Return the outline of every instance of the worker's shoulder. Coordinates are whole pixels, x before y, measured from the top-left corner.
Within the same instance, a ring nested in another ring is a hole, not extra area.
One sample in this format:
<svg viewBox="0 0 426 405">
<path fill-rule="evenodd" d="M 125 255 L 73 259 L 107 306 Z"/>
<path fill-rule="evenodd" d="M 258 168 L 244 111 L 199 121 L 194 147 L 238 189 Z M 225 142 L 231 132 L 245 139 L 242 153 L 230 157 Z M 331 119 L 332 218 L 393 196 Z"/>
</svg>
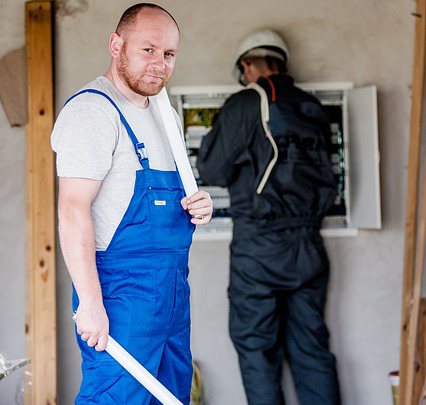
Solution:
<svg viewBox="0 0 426 405">
<path fill-rule="evenodd" d="M 76 121 L 81 120 L 103 121 L 117 124 L 120 119 L 116 106 L 120 107 L 121 99 L 110 83 L 107 78 L 101 76 L 84 86 L 68 99 L 60 112 L 58 119 L 62 117 L 67 117 Z"/>
<path fill-rule="evenodd" d="M 260 99 L 258 92 L 256 90 L 249 88 L 245 88 L 236 93 L 232 94 L 226 101 L 223 107 L 227 110 L 236 110 L 245 111 L 255 109 L 257 110 L 259 105 Z"/>
<path fill-rule="evenodd" d="M 249 87 L 245 87 L 247 88 L 244 88 L 238 92 L 233 94 L 230 98 L 231 100 L 231 98 L 236 101 L 247 102 L 249 102 L 255 100 L 259 100 L 259 96 L 258 92 L 254 89 Z"/>
<path fill-rule="evenodd" d="M 104 76 L 100 76 L 84 86 L 68 99 L 64 107 L 77 108 L 84 108 L 92 106 L 99 108 L 101 110 L 106 110 L 107 112 L 116 111 L 116 106 L 121 106 L 123 97 L 108 79 Z"/>
</svg>

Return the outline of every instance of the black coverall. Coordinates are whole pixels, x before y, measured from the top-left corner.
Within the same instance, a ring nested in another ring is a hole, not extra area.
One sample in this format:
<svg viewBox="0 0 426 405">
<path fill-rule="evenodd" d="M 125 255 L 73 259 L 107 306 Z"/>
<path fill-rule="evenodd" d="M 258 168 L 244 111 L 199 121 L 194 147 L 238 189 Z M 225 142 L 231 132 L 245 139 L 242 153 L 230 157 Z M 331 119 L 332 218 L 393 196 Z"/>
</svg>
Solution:
<svg viewBox="0 0 426 405">
<path fill-rule="evenodd" d="M 336 198 L 336 186 L 328 154 L 329 126 L 322 107 L 316 99 L 294 86 L 292 77 L 285 75 L 271 75 L 269 79 L 261 78 L 258 82 L 267 92 L 270 105 L 270 128 L 279 150 L 279 158 L 262 193 L 257 196 L 256 189 L 273 154 L 271 143 L 267 139 L 261 123 L 259 94 L 253 89 L 243 90 L 228 99 L 220 112 L 213 128 L 203 141 L 197 163 L 201 178 L 209 184 L 228 187 L 231 199 L 230 212 L 234 224 L 233 239 L 231 245 L 231 266 L 229 291 L 230 307 L 230 335 L 237 351 L 247 398 L 250 405 L 280 405 L 285 403 L 281 389 L 282 366 L 285 355 L 289 363 L 301 405 L 340 405 L 340 398 L 335 360 L 328 347 L 329 333 L 323 317 L 329 271 L 329 263 L 319 231 L 321 220 Z"/>
</svg>

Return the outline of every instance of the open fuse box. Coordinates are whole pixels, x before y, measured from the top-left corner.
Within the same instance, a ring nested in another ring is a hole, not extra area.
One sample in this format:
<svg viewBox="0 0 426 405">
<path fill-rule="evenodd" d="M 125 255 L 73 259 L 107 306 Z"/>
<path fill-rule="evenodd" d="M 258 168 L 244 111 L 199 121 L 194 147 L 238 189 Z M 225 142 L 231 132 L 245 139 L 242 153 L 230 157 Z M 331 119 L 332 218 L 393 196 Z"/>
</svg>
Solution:
<svg viewBox="0 0 426 405">
<path fill-rule="evenodd" d="M 331 143 L 330 157 L 338 187 L 335 203 L 323 222 L 322 233 L 326 236 L 356 236 L 359 229 L 381 229 L 379 166 L 378 132 L 377 123 L 377 91 L 375 86 L 360 88 L 353 88 L 353 84 L 348 82 L 339 83 L 299 83 L 297 86 L 314 95 L 323 105 L 330 123 Z M 209 131 L 225 100 L 232 94 L 243 89 L 241 86 L 208 86 L 172 87 L 170 92 L 183 124 L 187 149 L 191 165 L 199 187 L 209 192 L 214 202 L 214 217 L 210 224 L 197 231 L 198 236 L 203 233 L 202 238 L 226 238 L 230 236 L 233 224 L 228 213 L 230 200 L 227 189 L 202 183 L 196 168 L 196 162 L 202 139 Z"/>
</svg>

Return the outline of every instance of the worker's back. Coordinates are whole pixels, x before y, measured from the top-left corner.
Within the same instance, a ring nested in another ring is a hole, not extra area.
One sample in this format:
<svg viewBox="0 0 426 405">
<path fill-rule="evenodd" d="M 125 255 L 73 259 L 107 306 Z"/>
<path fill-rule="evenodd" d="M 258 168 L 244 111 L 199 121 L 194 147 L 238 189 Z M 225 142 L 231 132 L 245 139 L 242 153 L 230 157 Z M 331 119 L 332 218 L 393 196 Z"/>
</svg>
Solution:
<svg viewBox="0 0 426 405">
<path fill-rule="evenodd" d="M 278 159 L 261 193 L 257 195 L 256 190 L 273 156 L 273 149 L 262 126 L 260 110 L 260 97 L 255 90 L 244 90 L 230 97 L 225 104 L 212 130 L 204 141 L 200 151 L 198 166 L 202 178 L 209 184 L 228 186 L 231 198 L 231 206 L 230 213 L 233 219 L 236 231 L 248 232 L 255 227 L 265 229 L 301 226 L 318 226 L 336 197 L 336 187 L 328 153 L 329 135 L 329 125 L 321 106 L 315 98 L 294 86 L 292 77 L 284 75 L 272 75 L 269 79 L 261 78 L 258 82 L 268 94 L 270 115 L 269 126 L 278 150 Z"/>
</svg>

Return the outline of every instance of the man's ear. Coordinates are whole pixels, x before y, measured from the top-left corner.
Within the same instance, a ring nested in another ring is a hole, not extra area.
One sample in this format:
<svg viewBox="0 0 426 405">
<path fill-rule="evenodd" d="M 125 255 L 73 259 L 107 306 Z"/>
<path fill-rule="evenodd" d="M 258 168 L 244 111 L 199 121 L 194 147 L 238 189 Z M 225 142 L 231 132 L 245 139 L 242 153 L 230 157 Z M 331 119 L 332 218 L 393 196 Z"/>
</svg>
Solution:
<svg viewBox="0 0 426 405">
<path fill-rule="evenodd" d="M 259 75 L 259 74 L 258 70 L 254 64 L 245 60 L 241 61 L 241 66 L 243 66 L 244 70 L 244 74 L 247 80 L 248 79 L 250 81 Z M 255 82 L 258 79 L 256 78 Z"/>
<path fill-rule="evenodd" d="M 116 59 L 119 57 L 123 44 L 123 40 L 118 33 L 115 32 L 111 34 L 109 44 L 109 50 L 112 57 Z"/>
<path fill-rule="evenodd" d="M 251 68 L 252 67 L 251 63 L 247 62 L 246 60 L 242 60 L 240 63 L 241 66 L 243 70 L 243 76 L 244 74 L 247 78 L 247 74 L 250 74 Z"/>
<path fill-rule="evenodd" d="M 251 66 L 251 63 L 245 60 L 243 60 L 239 63 L 245 68 L 249 68 L 247 67 Z"/>
</svg>

